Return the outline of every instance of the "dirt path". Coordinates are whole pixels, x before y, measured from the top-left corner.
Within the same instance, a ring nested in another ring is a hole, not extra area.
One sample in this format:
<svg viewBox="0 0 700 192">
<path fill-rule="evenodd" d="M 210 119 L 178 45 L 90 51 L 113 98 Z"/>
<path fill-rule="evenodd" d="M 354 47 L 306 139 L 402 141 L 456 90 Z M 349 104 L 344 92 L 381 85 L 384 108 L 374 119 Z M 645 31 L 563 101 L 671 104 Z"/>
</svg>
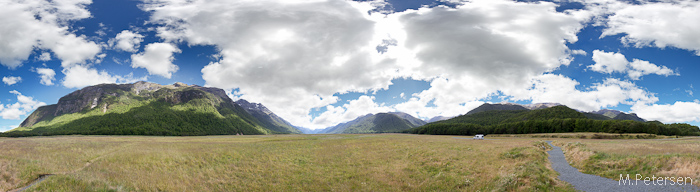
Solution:
<svg viewBox="0 0 700 192">
<path fill-rule="evenodd" d="M 39 175 L 39 177 L 31 182 L 30 183 L 29 185 L 16 189 L 8 191 L 10 192 L 21 192 L 31 187 L 40 183 L 49 177 L 56 175 L 66 175 L 73 174 L 77 172 L 81 171 L 88 167 L 94 162 L 99 160 L 106 156 L 110 155 L 119 151 L 123 150 L 128 146 L 126 146 L 121 147 L 121 148 L 99 156 L 97 157 L 87 161 L 83 166 L 77 169 L 71 171 L 65 172 L 59 172 L 51 174 L 45 174 Z"/>
<path fill-rule="evenodd" d="M 651 182 L 644 182 L 644 180 L 635 181 L 634 175 L 630 175 L 630 181 L 626 184 L 610 179 L 594 175 L 586 174 L 580 172 L 568 163 L 560 147 L 551 145 L 551 141 L 547 141 L 548 144 L 553 147 L 553 150 L 548 151 L 550 161 L 552 165 L 552 168 L 560 174 L 558 178 L 573 185 L 576 190 L 592 192 L 605 191 L 633 192 L 644 191 L 657 191 L 661 192 L 678 191 L 700 191 L 700 188 L 689 184 L 681 185 L 670 185 L 672 182 L 665 182 L 665 185 L 655 185 Z M 694 183 L 700 181 L 693 181 Z"/>
</svg>

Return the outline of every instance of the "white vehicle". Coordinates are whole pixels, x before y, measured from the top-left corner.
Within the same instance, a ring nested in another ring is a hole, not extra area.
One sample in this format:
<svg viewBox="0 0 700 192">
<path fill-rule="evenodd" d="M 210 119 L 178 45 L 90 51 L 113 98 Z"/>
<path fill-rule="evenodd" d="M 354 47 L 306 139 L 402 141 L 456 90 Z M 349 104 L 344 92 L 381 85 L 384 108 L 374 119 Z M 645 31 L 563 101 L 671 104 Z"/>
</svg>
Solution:
<svg viewBox="0 0 700 192">
<path fill-rule="evenodd" d="M 473 139 L 476 139 L 483 140 L 484 138 L 483 139 L 484 135 L 482 134 L 478 134 L 476 135 L 475 135 Z"/>
</svg>

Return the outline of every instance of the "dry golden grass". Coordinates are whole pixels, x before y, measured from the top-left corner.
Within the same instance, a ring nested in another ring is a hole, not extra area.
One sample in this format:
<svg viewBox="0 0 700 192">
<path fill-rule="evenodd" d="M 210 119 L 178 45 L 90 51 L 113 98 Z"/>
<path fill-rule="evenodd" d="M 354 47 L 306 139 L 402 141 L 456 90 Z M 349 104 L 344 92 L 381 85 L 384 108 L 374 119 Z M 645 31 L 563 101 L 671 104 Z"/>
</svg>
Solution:
<svg viewBox="0 0 700 192">
<path fill-rule="evenodd" d="M 388 134 L 374 135 L 282 135 L 248 136 L 164 137 L 114 136 L 79 136 L 16 138 L 0 138 L 0 164 L 14 163 L 0 169 L 9 173 L 6 180 L 0 173 L 0 192 L 26 185 L 41 174 L 58 173 L 28 190 L 33 191 L 267 191 L 470 191 L 573 190 L 570 186 L 556 179 L 557 174 L 550 170 L 545 151 L 532 144 L 539 139 L 521 138 L 511 138 L 499 140 L 483 140 L 457 139 L 451 136 L 439 136 Z"/>
<path fill-rule="evenodd" d="M 644 139 L 622 140 L 602 140 L 580 139 L 558 139 L 555 145 L 563 146 L 567 158 L 573 166 L 584 172 L 599 175 L 610 178 L 619 179 L 619 174 L 631 174 L 654 175 L 666 177 L 692 177 L 695 185 L 700 185 L 700 138 L 696 137 L 685 137 L 676 139 Z"/>
</svg>

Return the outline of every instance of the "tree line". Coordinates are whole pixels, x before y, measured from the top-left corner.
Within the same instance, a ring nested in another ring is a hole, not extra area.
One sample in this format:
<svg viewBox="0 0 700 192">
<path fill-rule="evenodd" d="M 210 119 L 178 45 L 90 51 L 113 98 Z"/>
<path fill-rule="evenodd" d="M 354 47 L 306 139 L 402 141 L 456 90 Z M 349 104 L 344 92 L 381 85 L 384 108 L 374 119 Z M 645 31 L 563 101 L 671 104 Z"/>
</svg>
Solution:
<svg viewBox="0 0 700 192">
<path fill-rule="evenodd" d="M 486 134 L 519 134 L 542 133 L 588 132 L 623 133 L 644 133 L 661 135 L 700 136 L 700 129 L 696 126 L 682 123 L 666 124 L 656 121 L 643 122 L 628 120 L 600 120 L 576 118 L 567 118 L 565 119 L 533 120 L 487 125 L 482 125 L 471 123 L 459 123 L 441 122 L 429 124 L 419 127 L 402 131 L 404 133 L 422 134 L 443 135 L 463 135 Z"/>
</svg>

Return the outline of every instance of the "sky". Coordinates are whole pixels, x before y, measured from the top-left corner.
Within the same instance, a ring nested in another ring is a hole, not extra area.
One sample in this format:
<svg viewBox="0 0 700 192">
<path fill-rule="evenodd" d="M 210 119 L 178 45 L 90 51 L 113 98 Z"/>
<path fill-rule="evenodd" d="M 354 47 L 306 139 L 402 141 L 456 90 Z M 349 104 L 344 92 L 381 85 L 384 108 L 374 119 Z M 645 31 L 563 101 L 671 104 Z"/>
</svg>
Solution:
<svg viewBox="0 0 700 192">
<path fill-rule="evenodd" d="M 233 100 L 243 99 L 262 104 L 294 125 L 315 129 L 329 127 L 369 113 L 400 111 L 424 119 L 440 116 L 458 116 L 484 103 L 560 103 L 582 111 L 613 109 L 636 114 L 644 119 L 672 123 L 700 124 L 700 102 L 695 94 L 700 84 L 700 2 L 665 0 L 644 1 L 589 0 L 521 1 L 499 0 L 368 0 L 360 1 L 338 0 L 102 0 L 0 0 L 0 127 L 0 132 L 15 128 L 38 107 L 57 103 L 60 97 L 87 86 L 105 83 L 132 83 L 140 80 L 170 85 L 176 82 L 223 88 Z"/>
</svg>

